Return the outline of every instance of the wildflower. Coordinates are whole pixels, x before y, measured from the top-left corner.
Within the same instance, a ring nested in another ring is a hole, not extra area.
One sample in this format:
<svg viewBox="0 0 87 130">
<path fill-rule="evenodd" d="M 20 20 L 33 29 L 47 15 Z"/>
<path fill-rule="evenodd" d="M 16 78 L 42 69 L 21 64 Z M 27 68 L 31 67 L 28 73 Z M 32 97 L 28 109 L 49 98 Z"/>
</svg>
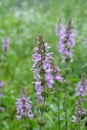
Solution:
<svg viewBox="0 0 87 130">
<path fill-rule="evenodd" d="M 9 48 L 9 42 L 10 44 L 9 38 L 5 38 L 3 41 L 2 48 L 3 52 L 7 52 Z"/>
<path fill-rule="evenodd" d="M 0 80 L 0 103 L 2 102 L 2 98 L 3 94 L 1 90 L 1 89 L 4 85 L 4 82 Z M 5 111 L 4 107 L 3 107 L 0 105 L 0 109 L 3 113 Z"/>
<path fill-rule="evenodd" d="M 53 58 L 52 60 L 52 65 L 51 63 L 52 68 L 53 72 L 52 70 L 53 76 L 55 81 L 63 82 L 63 78 L 60 72 L 61 72 L 60 68 L 59 67 L 55 65 Z"/>
<path fill-rule="evenodd" d="M 4 85 L 4 82 L 0 80 L 0 87 L 1 89 Z M 0 97 L 2 97 L 3 94 L 2 93 L 0 89 Z M 0 100 L 1 103 L 1 98 Z"/>
<path fill-rule="evenodd" d="M 81 120 L 81 116 L 82 118 L 85 114 L 86 116 L 86 112 L 82 105 L 83 105 L 83 98 L 87 93 L 87 81 L 86 76 L 87 75 L 83 74 L 81 79 L 79 83 L 77 84 L 76 91 L 76 95 L 78 98 L 76 106 L 74 113 L 73 117 L 72 115 L 73 120 L 71 121 L 76 122 L 80 122 Z"/>
<path fill-rule="evenodd" d="M 37 39 L 37 47 L 34 48 L 34 50 L 35 54 L 32 55 L 33 61 L 34 63 L 32 68 L 34 73 L 35 84 L 35 88 L 37 92 L 37 95 L 38 101 L 42 99 L 42 95 L 41 95 L 44 90 L 44 86 L 45 87 L 51 88 L 53 83 L 53 79 L 52 72 L 51 63 L 52 53 L 47 53 L 48 49 L 50 48 L 47 43 L 46 44 L 42 35 L 39 35 Z"/>
<path fill-rule="evenodd" d="M 0 80 L 0 87 L 1 89 L 4 85 L 4 82 Z"/>
<path fill-rule="evenodd" d="M 59 53 L 62 54 L 62 61 L 67 61 L 72 62 L 73 60 L 72 55 L 73 51 L 72 48 L 73 48 L 75 44 L 74 37 L 74 30 L 72 30 L 71 24 L 71 20 L 69 20 L 67 27 L 62 27 L 62 28 L 59 34 Z"/>
<path fill-rule="evenodd" d="M 72 117 L 72 122 L 80 122 L 82 117 L 85 115 L 86 115 L 86 111 L 85 110 L 82 106 L 83 100 L 82 102 L 82 97 L 79 96 L 77 102 L 75 109 L 74 114 Z"/>
<path fill-rule="evenodd" d="M 62 27 L 61 23 L 61 19 L 60 18 L 56 26 L 55 31 L 56 34 L 59 38 L 60 31 Z"/>
<path fill-rule="evenodd" d="M 75 115 L 73 115 L 72 118 L 72 122 L 77 122 L 77 119 Z"/>
<path fill-rule="evenodd" d="M 37 102 L 40 102 L 42 99 L 42 94 L 41 96 L 42 90 L 41 81 L 37 80 L 35 83 L 35 88 L 37 92 Z"/>
<path fill-rule="evenodd" d="M 23 91 L 23 95 L 22 93 L 21 98 L 17 99 L 16 106 L 17 104 L 17 109 L 16 107 L 17 113 L 17 119 L 20 120 L 23 118 L 29 117 L 27 118 L 32 119 L 33 118 L 33 114 L 31 109 L 32 107 L 31 108 L 31 103 L 30 99 L 26 97 L 25 93 Z"/>
<path fill-rule="evenodd" d="M 83 40 L 85 41 L 82 43 L 87 44 L 87 38 Z"/>
<path fill-rule="evenodd" d="M 80 82 L 77 84 L 76 91 L 76 96 L 83 96 L 87 95 L 87 80 L 85 75 L 83 75 Z"/>
</svg>

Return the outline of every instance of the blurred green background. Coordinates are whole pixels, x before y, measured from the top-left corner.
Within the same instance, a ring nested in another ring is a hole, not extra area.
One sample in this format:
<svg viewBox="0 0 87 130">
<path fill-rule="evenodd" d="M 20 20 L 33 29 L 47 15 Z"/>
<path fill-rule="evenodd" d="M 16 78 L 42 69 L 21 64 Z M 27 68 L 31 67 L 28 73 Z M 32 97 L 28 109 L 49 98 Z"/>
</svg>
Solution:
<svg viewBox="0 0 87 130">
<path fill-rule="evenodd" d="M 36 45 L 36 39 L 38 35 L 38 34 L 42 33 L 43 37 L 44 35 L 45 40 L 51 47 L 50 52 L 51 50 L 54 54 L 54 58 L 57 65 L 63 70 L 64 66 L 61 61 L 61 57 L 59 53 L 58 52 L 58 39 L 55 33 L 55 28 L 57 23 L 60 18 L 62 22 L 62 24 L 66 25 L 69 18 L 73 19 L 72 20 L 72 25 L 75 30 L 75 39 L 76 43 L 74 49 L 74 55 L 73 53 L 74 60 L 72 64 L 71 63 L 72 70 L 72 74 L 70 78 L 72 85 L 70 89 L 70 93 L 72 94 L 72 101 L 70 101 L 70 106 L 71 110 L 69 111 L 72 111 L 72 102 L 73 103 L 75 99 L 74 97 L 75 85 L 79 80 L 81 76 L 81 74 L 85 72 L 87 73 L 87 44 L 84 44 L 84 39 L 86 39 L 87 37 L 87 0 L 0 0 L 0 79 L 4 81 L 5 85 L 2 90 L 3 94 L 1 106 L 5 107 L 5 111 L 4 113 L 0 112 L 0 130 L 20 130 L 22 129 L 22 125 L 23 123 L 18 121 L 16 118 L 16 106 L 15 101 L 16 103 L 16 98 L 20 97 L 20 94 L 22 86 L 25 86 L 26 92 L 27 90 L 27 95 L 31 97 L 33 107 L 33 111 L 35 111 L 34 107 L 35 103 L 35 99 L 36 95 L 34 89 L 34 85 L 32 84 L 33 80 L 33 74 L 31 69 L 32 67 L 32 59 L 33 49 Z M 53 121 L 52 115 L 56 108 L 54 104 L 52 107 L 52 111 L 48 114 L 47 113 L 46 117 L 48 120 L 48 122 L 44 129 L 45 130 L 57 130 L 56 121 Z M 2 50 L 2 42 L 7 36 L 10 40 L 10 45 L 9 50 L 7 55 L 6 56 Z M 32 130 L 38 130 L 38 128 L 35 120 L 31 121 L 29 121 L 31 129 Z M 72 130 L 74 130 L 75 129 L 71 126 Z M 62 130 L 64 130 L 64 126 L 63 125 Z"/>
</svg>

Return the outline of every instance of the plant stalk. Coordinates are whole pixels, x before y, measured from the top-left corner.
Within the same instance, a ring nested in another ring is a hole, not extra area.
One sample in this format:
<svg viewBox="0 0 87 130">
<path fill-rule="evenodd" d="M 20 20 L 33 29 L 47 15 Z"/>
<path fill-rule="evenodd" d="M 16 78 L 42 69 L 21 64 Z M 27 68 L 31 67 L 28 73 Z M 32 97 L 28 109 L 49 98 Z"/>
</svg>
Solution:
<svg viewBox="0 0 87 130">
<path fill-rule="evenodd" d="M 78 130 L 81 130 L 80 124 L 81 125 L 79 120 L 78 125 Z"/>
<path fill-rule="evenodd" d="M 43 119 L 43 116 L 44 110 L 41 110 L 41 123 Z M 46 99 L 44 95 L 43 100 L 43 109 L 45 104 L 45 99 Z M 40 125 L 39 130 L 42 130 L 42 125 Z M 45 91 L 45 84 L 44 86 L 44 93 Z"/>
<path fill-rule="evenodd" d="M 67 85 L 65 88 L 65 129 L 68 130 L 68 120 L 67 107 L 67 103 L 66 105 L 67 97 Z"/>
<path fill-rule="evenodd" d="M 65 130 L 68 130 L 68 115 L 67 110 L 68 108 L 67 107 L 68 103 L 67 98 L 67 94 L 68 84 L 69 72 L 67 72 L 66 73 L 66 80 L 65 93 L 65 97 L 64 102 L 65 100 L 64 104 L 65 102 L 65 110 L 64 108 L 65 112 Z M 70 70 L 68 70 L 69 68 L 69 63 L 67 63 L 67 67 L 66 67 L 68 71 Z"/>
<path fill-rule="evenodd" d="M 27 126 L 26 117 L 24 117 L 25 127 L 24 125 L 24 130 L 27 130 Z"/>
<path fill-rule="evenodd" d="M 57 104 L 58 112 L 60 109 L 60 99 L 58 93 L 58 89 L 56 85 L 56 94 L 57 100 Z M 60 122 L 60 114 L 58 114 L 58 130 L 60 130 L 61 123 Z"/>
</svg>

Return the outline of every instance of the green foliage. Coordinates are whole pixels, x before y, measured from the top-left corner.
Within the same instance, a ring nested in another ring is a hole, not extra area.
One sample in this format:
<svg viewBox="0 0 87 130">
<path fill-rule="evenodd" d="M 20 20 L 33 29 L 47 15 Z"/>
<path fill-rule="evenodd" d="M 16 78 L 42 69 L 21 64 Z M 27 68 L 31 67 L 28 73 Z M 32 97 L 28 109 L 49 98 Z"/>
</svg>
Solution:
<svg viewBox="0 0 87 130">
<path fill-rule="evenodd" d="M 34 89 L 34 85 L 32 84 L 33 78 L 33 74 L 31 70 L 32 66 L 32 59 L 33 49 L 36 44 L 36 38 L 38 34 L 42 33 L 45 38 L 46 42 L 48 42 L 51 47 L 51 51 L 53 51 L 55 60 L 57 65 L 59 65 L 63 72 L 64 65 L 61 62 L 61 57 L 57 49 L 58 40 L 55 33 L 55 28 L 57 21 L 61 18 L 63 24 L 67 23 L 68 19 L 72 18 L 73 23 L 73 27 L 76 31 L 76 44 L 74 48 L 74 60 L 71 66 L 72 70 L 72 76 L 70 76 L 70 80 L 72 84 L 70 86 L 68 94 L 69 94 L 69 109 L 68 114 L 69 113 L 71 117 L 73 112 L 75 102 L 75 98 L 74 94 L 75 90 L 75 86 L 81 76 L 81 73 L 86 72 L 87 74 L 87 44 L 82 43 L 86 37 L 87 39 L 87 8 L 87 1 L 85 0 L 35 0 L 37 1 L 31 0 L 22 0 L 24 1 L 18 0 L 1 0 L 0 3 L 0 79 L 2 79 L 5 83 L 5 85 L 3 89 L 2 88 L 3 93 L 2 100 L 3 101 L 1 105 L 5 108 L 5 112 L 0 112 L 0 130 L 19 130 L 23 129 L 23 122 L 19 122 L 16 118 L 16 103 L 15 105 L 16 100 L 20 95 L 21 90 L 22 86 L 25 86 L 27 92 L 27 96 L 30 96 L 31 100 L 32 100 L 33 110 L 35 114 L 35 117 L 38 116 L 37 110 L 35 102 L 36 94 Z M 57 112 L 57 106 L 55 106 L 54 102 L 56 99 L 52 96 L 53 94 L 52 93 L 48 99 L 51 103 L 50 105 L 50 109 L 49 113 L 45 113 L 45 117 L 48 121 L 44 129 L 45 130 L 57 130 L 56 114 L 61 114 L 61 119 L 62 125 L 61 130 L 64 130 L 64 114 L 62 106 L 63 103 L 62 100 L 64 94 L 63 90 L 60 95 L 61 99 L 61 110 Z M 5 55 L 1 48 L 2 46 L 2 41 L 5 37 L 9 37 L 10 41 L 10 47 L 7 55 Z M 38 130 L 38 128 L 37 124 L 34 119 L 32 121 L 28 121 L 30 126 L 30 130 Z M 70 126 L 72 130 L 75 130 L 75 127 L 71 124 Z M 70 120 L 71 122 L 71 118 L 70 116 Z M 63 86 L 60 87 L 63 88 Z"/>
</svg>

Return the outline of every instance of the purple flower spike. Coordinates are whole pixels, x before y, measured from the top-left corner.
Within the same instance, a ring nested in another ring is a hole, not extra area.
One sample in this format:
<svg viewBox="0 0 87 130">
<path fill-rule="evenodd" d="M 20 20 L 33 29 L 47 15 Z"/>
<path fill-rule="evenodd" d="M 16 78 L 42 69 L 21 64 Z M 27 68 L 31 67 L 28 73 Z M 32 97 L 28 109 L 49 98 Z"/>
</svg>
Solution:
<svg viewBox="0 0 87 130">
<path fill-rule="evenodd" d="M 50 48 L 47 43 L 46 44 L 42 35 L 39 35 L 37 39 L 37 47 L 34 48 L 34 50 L 35 54 L 32 55 L 33 63 L 34 63 L 32 68 L 33 68 L 35 83 L 35 88 L 37 92 L 37 102 L 41 101 L 43 99 L 42 94 L 43 90 L 44 92 L 44 87 L 46 87 L 51 88 L 54 81 L 53 82 L 54 78 L 53 80 L 52 70 L 51 61 L 52 57 L 52 53 L 47 53 L 48 49 Z"/>
<path fill-rule="evenodd" d="M 2 48 L 3 52 L 7 52 L 9 48 L 9 42 L 10 44 L 9 38 L 5 38 L 3 41 Z"/>
<path fill-rule="evenodd" d="M 56 34 L 59 38 L 60 31 L 62 27 L 61 23 L 61 19 L 60 18 L 56 26 L 55 31 Z"/>
<path fill-rule="evenodd" d="M 77 102 L 75 109 L 74 114 L 72 117 L 72 122 L 76 123 L 74 122 L 80 122 L 82 117 L 87 114 L 86 113 L 86 112 L 82 105 L 83 103 L 82 97 L 79 96 Z"/>
<path fill-rule="evenodd" d="M 4 82 L 0 80 L 0 87 L 1 89 L 4 85 Z"/>
<path fill-rule="evenodd" d="M 62 56 L 62 61 L 67 61 L 72 62 L 73 60 L 72 54 L 73 52 L 72 48 L 73 48 L 75 44 L 74 37 L 74 31 L 71 26 L 71 20 L 69 20 L 67 27 L 62 27 L 61 30 L 58 34 L 59 40 L 59 52 Z"/>
<path fill-rule="evenodd" d="M 22 94 L 21 98 L 19 99 L 17 99 L 16 106 L 17 104 L 17 109 L 16 107 L 17 112 L 17 116 L 16 116 L 18 120 L 20 120 L 24 117 L 29 117 L 27 118 L 32 119 L 33 118 L 32 109 L 31 111 L 32 106 L 31 108 L 31 102 L 29 98 L 27 98 L 25 94 Z"/>
<path fill-rule="evenodd" d="M 87 95 L 87 80 L 85 75 L 83 75 L 81 81 L 77 84 L 76 91 L 76 96 L 83 96 Z"/>
<path fill-rule="evenodd" d="M 56 66 L 53 59 L 51 59 L 51 63 L 53 76 L 55 81 L 58 81 L 62 83 L 63 82 L 63 78 L 61 74 L 61 69 L 60 71 L 59 67 Z"/>
<path fill-rule="evenodd" d="M 77 84 L 76 91 L 76 95 L 78 98 L 77 103 L 75 108 L 74 115 L 72 117 L 72 122 L 80 122 L 81 120 L 81 116 L 82 118 L 85 114 L 86 116 L 86 112 L 84 108 L 83 107 L 83 100 L 84 102 L 83 97 L 87 95 L 87 81 L 86 76 L 87 75 L 83 74 L 81 79 L 79 83 Z"/>
</svg>

